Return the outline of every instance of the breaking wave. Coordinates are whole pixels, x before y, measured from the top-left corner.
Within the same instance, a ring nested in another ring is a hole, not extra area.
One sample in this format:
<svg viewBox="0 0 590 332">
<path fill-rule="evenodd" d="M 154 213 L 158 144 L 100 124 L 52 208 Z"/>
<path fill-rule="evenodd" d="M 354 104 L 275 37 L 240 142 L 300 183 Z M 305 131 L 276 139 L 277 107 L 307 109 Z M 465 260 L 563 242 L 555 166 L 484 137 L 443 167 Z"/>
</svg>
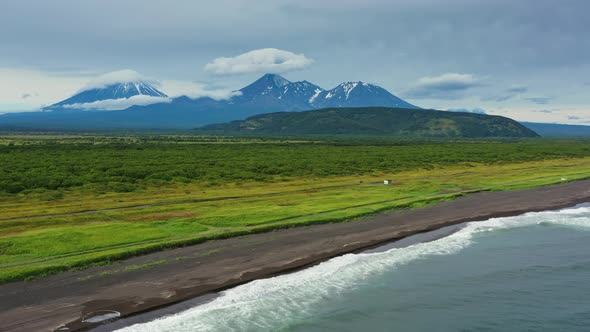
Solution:
<svg viewBox="0 0 590 332">
<path fill-rule="evenodd" d="M 494 232 L 535 225 L 556 225 L 586 229 L 590 229 L 590 207 L 576 207 L 557 211 L 529 213 L 520 216 L 490 219 L 485 221 L 468 223 L 458 231 L 446 237 L 430 242 L 414 244 L 408 247 L 396 248 L 383 252 L 371 253 L 349 254 L 334 258 L 310 268 L 298 272 L 265 279 L 257 280 L 223 292 L 212 301 L 173 315 L 124 328 L 119 331 L 257 331 L 276 331 L 285 329 L 313 315 L 314 309 L 324 301 L 355 288 L 378 276 L 414 261 L 434 256 L 455 254 L 477 241 L 477 236 L 487 232 Z"/>
</svg>

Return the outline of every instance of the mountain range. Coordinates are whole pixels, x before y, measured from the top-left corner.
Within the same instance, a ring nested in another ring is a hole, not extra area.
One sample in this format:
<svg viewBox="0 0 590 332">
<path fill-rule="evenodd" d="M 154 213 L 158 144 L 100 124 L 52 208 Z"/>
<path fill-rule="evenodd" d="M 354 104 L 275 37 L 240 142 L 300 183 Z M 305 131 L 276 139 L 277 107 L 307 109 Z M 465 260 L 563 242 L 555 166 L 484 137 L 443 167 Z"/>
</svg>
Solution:
<svg viewBox="0 0 590 332">
<path fill-rule="evenodd" d="M 266 74 L 253 83 L 239 90 L 239 95 L 231 99 L 230 103 L 248 106 L 255 106 L 263 108 L 275 107 L 283 111 L 309 110 L 332 107 L 357 107 L 380 106 L 407 108 L 419 108 L 397 97 L 379 86 L 362 82 L 344 82 L 332 89 L 325 90 L 314 84 L 307 81 L 291 82 L 276 74 Z"/>
<path fill-rule="evenodd" d="M 185 96 L 170 98 L 149 83 L 140 81 L 120 82 L 84 90 L 67 99 L 46 107 L 41 112 L 19 113 L 11 113 L 0 116 L 0 127 L 7 129 L 91 130 L 96 129 L 189 129 L 209 124 L 244 119 L 250 116 L 271 112 L 300 111 L 332 107 L 357 107 L 378 106 L 416 109 L 420 108 L 397 97 L 379 86 L 362 82 L 345 82 L 328 91 L 307 81 L 292 82 L 277 74 L 266 74 L 247 86 L 234 92 L 233 97 L 225 100 L 219 100 L 207 97 L 193 99 Z"/>
<path fill-rule="evenodd" d="M 345 82 L 330 90 L 325 90 L 307 81 L 291 82 L 278 74 L 266 74 L 251 84 L 239 90 L 234 92 L 234 96 L 227 100 L 216 100 L 206 97 L 192 99 L 185 97 L 180 97 L 149 105 L 139 106 L 146 110 L 165 108 L 171 109 L 191 107 L 196 110 L 203 108 L 227 108 L 258 109 L 268 111 L 293 111 L 317 109 L 329 107 L 354 107 L 381 106 L 407 108 L 419 108 L 406 102 L 378 86 L 362 82 Z M 43 109 L 46 110 L 77 109 L 83 110 L 87 105 L 91 105 L 93 110 L 101 110 L 92 105 L 99 101 L 126 99 L 137 96 L 166 97 L 168 96 L 147 82 L 136 81 L 115 83 L 101 88 L 95 88 L 82 91 L 71 97 Z"/>
<path fill-rule="evenodd" d="M 575 138 L 590 137 L 590 126 L 584 125 L 570 125 L 550 123 L 543 123 L 521 122 L 525 126 L 533 130 L 543 137 L 562 137 Z"/>
<path fill-rule="evenodd" d="M 266 74 L 254 82 L 233 93 L 231 98 L 222 100 L 205 97 L 193 99 L 185 96 L 170 98 L 151 83 L 139 80 L 116 82 L 86 88 L 67 99 L 43 108 L 41 112 L 19 113 L 11 113 L 0 116 L 0 130 L 96 130 L 129 129 L 135 130 L 158 129 L 168 130 L 191 129 L 211 124 L 242 120 L 261 114 L 277 112 L 297 112 L 311 110 L 356 107 L 381 107 L 418 110 L 420 108 L 401 99 L 379 86 L 362 82 L 343 82 L 329 91 L 307 81 L 292 82 L 277 74 Z M 527 123 L 522 124 L 542 135 L 559 136 L 570 136 L 574 128 L 576 136 L 590 136 L 590 127 Z M 461 109 L 453 111 L 465 112 Z"/>
</svg>

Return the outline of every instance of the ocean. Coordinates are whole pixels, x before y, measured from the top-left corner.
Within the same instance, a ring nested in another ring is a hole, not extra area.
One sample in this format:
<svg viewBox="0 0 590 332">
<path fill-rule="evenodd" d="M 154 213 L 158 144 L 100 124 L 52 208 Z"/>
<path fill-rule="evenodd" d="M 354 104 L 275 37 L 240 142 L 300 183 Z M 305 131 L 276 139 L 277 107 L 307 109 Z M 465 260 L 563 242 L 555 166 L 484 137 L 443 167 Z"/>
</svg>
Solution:
<svg viewBox="0 0 590 332">
<path fill-rule="evenodd" d="M 222 332 L 237 331 L 259 332 L 268 331 L 310 332 L 321 331 L 590 331 L 590 206 L 579 206 L 558 211 L 541 212 L 465 224 L 448 236 L 399 248 L 390 246 L 377 251 L 344 255 L 298 272 L 255 281 L 223 292 L 213 300 L 178 313 L 124 328 L 119 331 L 218 331 Z"/>
</svg>

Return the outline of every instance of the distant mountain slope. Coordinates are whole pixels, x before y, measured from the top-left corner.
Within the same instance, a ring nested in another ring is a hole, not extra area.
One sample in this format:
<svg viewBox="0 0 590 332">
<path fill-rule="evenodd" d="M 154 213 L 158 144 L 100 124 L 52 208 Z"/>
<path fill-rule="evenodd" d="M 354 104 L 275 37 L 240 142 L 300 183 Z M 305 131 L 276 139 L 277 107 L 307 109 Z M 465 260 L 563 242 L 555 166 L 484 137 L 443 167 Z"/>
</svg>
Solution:
<svg viewBox="0 0 590 332">
<path fill-rule="evenodd" d="M 576 125 L 554 124 L 546 123 L 542 123 L 520 122 L 525 126 L 533 130 L 543 137 L 590 137 L 590 126 Z"/>
<path fill-rule="evenodd" d="M 279 75 L 273 74 L 266 74 L 255 82 L 238 91 L 242 94 L 231 99 L 230 104 L 250 107 L 255 106 L 265 110 L 273 109 L 275 111 L 295 111 L 317 109 L 331 107 L 367 107 L 372 106 L 418 108 L 418 107 L 404 101 L 378 86 L 362 82 L 349 82 L 343 83 L 330 90 L 325 90 L 307 81 L 291 82 Z"/>
<path fill-rule="evenodd" d="M 234 121 L 230 123 L 209 125 L 198 129 L 201 131 L 215 133 L 249 133 L 275 135 L 348 135 L 402 136 L 421 137 L 538 137 L 536 133 L 515 121 L 505 117 L 476 114 L 447 112 L 443 111 L 374 107 L 366 108 L 343 108 L 339 109 L 331 108 L 313 111 L 297 112 L 285 112 L 257 115 L 241 121 Z"/>
<path fill-rule="evenodd" d="M 79 129 L 187 129 L 209 124 L 244 119 L 250 116 L 272 112 L 301 111 L 332 107 L 358 107 L 379 106 L 388 107 L 419 108 L 404 101 L 378 86 L 361 82 L 353 82 L 343 83 L 330 90 L 325 90 L 318 86 L 307 81 L 292 82 L 279 75 L 273 74 L 266 74 L 251 84 L 239 90 L 232 98 L 225 100 L 218 100 L 207 97 L 192 99 L 185 96 L 170 98 L 147 83 L 135 80 L 115 83 L 96 88 L 87 89 L 67 99 L 42 109 L 46 112 L 39 112 L 8 114 L 0 116 L 0 128 L 43 129 Z"/>
<path fill-rule="evenodd" d="M 64 100 L 44 108 L 46 110 L 52 110 L 72 108 L 77 108 L 76 106 L 93 103 L 101 101 L 111 100 L 126 99 L 137 96 L 162 97 L 164 98 L 168 96 L 151 85 L 147 83 L 139 81 L 133 82 L 123 82 L 111 84 L 101 87 L 88 89 L 81 91 L 73 96 Z"/>
<path fill-rule="evenodd" d="M 322 91 L 311 103 L 314 108 L 343 107 L 368 107 L 372 106 L 391 107 L 419 109 L 417 107 L 397 97 L 381 87 L 358 81 L 360 82 L 349 82 L 343 83 L 328 91 Z"/>
<path fill-rule="evenodd" d="M 258 107 L 262 109 L 267 109 L 272 108 L 276 110 L 292 111 L 312 109 L 312 107 L 309 101 L 312 96 L 324 90 L 319 87 L 306 81 L 296 82 L 291 82 L 279 75 L 271 74 L 266 74 L 256 81 L 249 85 L 239 90 L 240 94 L 232 98 L 228 103 L 246 107 Z"/>
</svg>

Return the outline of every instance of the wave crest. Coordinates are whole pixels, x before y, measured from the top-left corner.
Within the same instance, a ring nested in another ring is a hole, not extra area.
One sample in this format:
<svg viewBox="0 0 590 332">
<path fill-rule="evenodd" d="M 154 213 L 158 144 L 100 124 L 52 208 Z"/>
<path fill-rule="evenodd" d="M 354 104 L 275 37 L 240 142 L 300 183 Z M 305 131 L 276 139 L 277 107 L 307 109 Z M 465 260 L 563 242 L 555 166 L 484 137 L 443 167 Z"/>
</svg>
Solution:
<svg viewBox="0 0 590 332">
<path fill-rule="evenodd" d="M 284 329 L 312 315 L 314 306 L 326 299 L 348 291 L 365 280 L 382 274 L 414 261 L 438 255 L 447 255 L 454 254 L 474 243 L 478 234 L 538 225 L 555 225 L 590 229 L 590 207 L 583 206 L 563 210 L 529 213 L 515 217 L 495 218 L 484 221 L 467 223 L 462 229 L 448 236 L 431 242 L 419 243 L 403 248 L 395 248 L 384 252 L 353 254 L 349 254 L 334 258 L 310 268 L 297 272 L 266 279 L 257 280 L 223 292 L 212 301 L 173 315 L 161 318 L 150 322 L 133 325 L 119 330 L 124 332 L 147 331 L 275 331 Z"/>
</svg>

